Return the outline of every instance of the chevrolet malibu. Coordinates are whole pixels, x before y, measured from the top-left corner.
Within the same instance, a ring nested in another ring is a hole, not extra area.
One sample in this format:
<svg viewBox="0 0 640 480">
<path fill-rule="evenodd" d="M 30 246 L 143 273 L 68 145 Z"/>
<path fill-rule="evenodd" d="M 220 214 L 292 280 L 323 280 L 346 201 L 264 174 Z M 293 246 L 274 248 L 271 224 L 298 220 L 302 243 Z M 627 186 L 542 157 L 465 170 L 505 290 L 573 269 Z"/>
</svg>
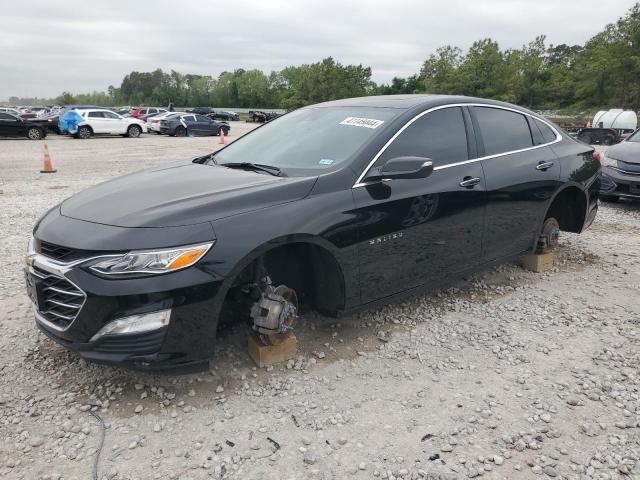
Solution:
<svg viewBox="0 0 640 480">
<path fill-rule="evenodd" d="M 26 282 L 37 325 L 48 337 L 88 360 L 131 367 L 153 369 L 180 368 L 192 370 L 207 367 L 220 325 L 246 320 L 265 343 L 276 343 L 293 328 L 300 309 L 311 308 L 331 317 L 385 304 L 400 296 L 438 286 L 473 271 L 540 249 L 552 247 L 560 230 L 579 233 L 593 222 L 597 209 L 600 163 L 593 148 L 571 138 L 546 119 L 514 105 L 470 97 L 411 95 L 347 99 L 302 108 L 266 124 L 213 154 L 135 173 L 94 186 L 55 206 L 36 223 L 26 258 Z"/>
</svg>

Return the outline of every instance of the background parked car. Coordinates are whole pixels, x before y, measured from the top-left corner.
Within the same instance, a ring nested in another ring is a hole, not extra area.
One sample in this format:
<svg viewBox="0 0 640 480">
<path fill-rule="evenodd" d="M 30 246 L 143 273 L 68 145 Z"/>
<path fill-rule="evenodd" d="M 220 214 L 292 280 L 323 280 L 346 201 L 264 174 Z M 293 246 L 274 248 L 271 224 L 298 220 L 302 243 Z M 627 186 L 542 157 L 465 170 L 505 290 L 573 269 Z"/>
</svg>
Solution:
<svg viewBox="0 0 640 480">
<path fill-rule="evenodd" d="M 15 116 L 19 116 L 20 115 L 20 111 L 18 109 L 11 107 L 0 107 L 0 112 L 9 113 Z"/>
<path fill-rule="evenodd" d="M 160 131 L 171 136 L 200 136 L 219 135 L 222 130 L 226 136 L 231 127 L 226 123 L 215 120 L 203 115 L 191 114 L 183 114 L 175 116 L 170 116 L 160 121 Z"/>
<path fill-rule="evenodd" d="M 177 115 L 183 115 L 179 112 L 163 112 L 154 115 L 146 117 L 145 123 L 149 132 L 153 132 L 157 134 L 162 134 L 160 127 L 160 122 L 165 119 L 172 116 Z"/>
<path fill-rule="evenodd" d="M 167 110 L 163 108 L 149 107 L 141 107 L 137 108 L 133 108 L 129 113 L 129 116 L 141 119 L 146 116 L 151 114 L 160 113 L 166 112 Z"/>
<path fill-rule="evenodd" d="M 210 107 L 196 107 L 191 110 L 188 110 L 187 113 L 192 113 L 204 115 L 210 115 L 214 113 L 214 110 Z"/>
<path fill-rule="evenodd" d="M 89 109 L 77 111 L 86 121 L 78 126 L 78 130 L 75 136 L 78 138 L 86 139 L 94 135 L 119 135 L 137 138 L 143 133 L 147 132 L 146 124 L 135 118 L 125 118 L 110 110 L 104 109 Z"/>
<path fill-rule="evenodd" d="M 33 140 L 40 140 L 46 137 L 47 132 L 41 121 L 40 122 L 29 119 L 24 119 L 6 112 L 0 112 L 0 136 L 5 137 L 26 137 Z"/>
<path fill-rule="evenodd" d="M 256 111 L 249 111 L 249 117 L 247 121 L 262 123 L 266 122 L 278 117 L 280 115 L 274 112 Z"/>
<path fill-rule="evenodd" d="M 231 111 L 218 111 L 207 115 L 211 118 L 216 120 L 231 121 L 236 121 L 240 120 L 240 117 L 238 113 Z"/>
<path fill-rule="evenodd" d="M 621 198 L 640 200 L 640 130 L 637 130 L 624 141 L 607 149 L 605 153 L 606 161 L 602 168 L 601 177 L 600 200 L 611 202 L 616 202 Z"/>
</svg>

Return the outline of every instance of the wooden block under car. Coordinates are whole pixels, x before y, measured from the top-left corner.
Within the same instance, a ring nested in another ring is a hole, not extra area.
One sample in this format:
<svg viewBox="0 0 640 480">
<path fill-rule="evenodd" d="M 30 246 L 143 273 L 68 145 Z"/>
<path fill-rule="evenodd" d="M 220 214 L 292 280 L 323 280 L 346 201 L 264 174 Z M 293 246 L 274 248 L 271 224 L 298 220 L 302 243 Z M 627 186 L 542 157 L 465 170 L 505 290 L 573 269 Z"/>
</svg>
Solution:
<svg viewBox="0 0 640 480">
<path fill-rule="evenodd" d="M 297 340 L 295 335 L 290 332 L 285 337 L 281 344 L 275 345 L 264 345 L 256 333 L 252 333 L 248 338 L 248 354 L 260 369 L 265 366 L 279 363 L 295 357 L 297 352 Z"/>
<path fill-rule="evenodd" d="M 536 254 L 529 254 L 525 255 L 522 259 L 522 265 L 524 269 L 535 272 L 539 273 L 544 272 L 549 270 L 553 267 L 554 263 L 554 252 L 546 252 L 548 253 Z"/>
</svg>

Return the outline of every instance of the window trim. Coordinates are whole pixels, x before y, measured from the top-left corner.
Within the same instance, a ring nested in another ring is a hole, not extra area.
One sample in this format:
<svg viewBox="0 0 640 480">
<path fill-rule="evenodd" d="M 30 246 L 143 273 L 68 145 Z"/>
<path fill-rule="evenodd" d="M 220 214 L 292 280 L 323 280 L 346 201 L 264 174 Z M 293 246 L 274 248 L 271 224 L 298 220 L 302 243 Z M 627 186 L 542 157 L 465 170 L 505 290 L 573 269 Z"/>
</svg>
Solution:
<svg viewBox="0 0 640 480">
<path fill-rule="evenodd" d="M 480 103 L 456 103 L 452 104 L 446 104 L 431 108 L 417 114 L 401 127 L 383 146 L 373 158 L 360 175 L 352 187 L 352 189 L 369 185 L 370 184 L 362 181 L 375 163 L 384 152 L 396 139 L 403 131 L 420 118 L 425 115 L 434 111 L 446 108 L 460 107 L 486 107 L 500 109 L 520 114 L 543 122 L 557 135 L 554 141 L 532 146 L 527 148 L 504 152 L 496 154 L 484 156 L 472 159 L 434 167 L 434 171 L 471 163 L 493 158 L 504 156 L 531 150 L 551 145 L 560 142 L 563 138 L 556 128 L 548 122 L 532 114 L 504 106 Z M 479 134 L 474 132 L 476 136 Z"/>
</svg>

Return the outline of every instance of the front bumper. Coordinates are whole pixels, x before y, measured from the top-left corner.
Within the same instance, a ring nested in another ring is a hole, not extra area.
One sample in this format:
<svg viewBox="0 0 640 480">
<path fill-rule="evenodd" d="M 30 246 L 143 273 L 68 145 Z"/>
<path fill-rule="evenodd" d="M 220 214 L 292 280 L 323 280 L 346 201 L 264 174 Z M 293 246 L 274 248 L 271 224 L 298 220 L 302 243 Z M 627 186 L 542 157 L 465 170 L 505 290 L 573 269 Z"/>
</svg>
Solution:
<svg viewBox="0 0 640 480">
<path fill-rule="evenodd" d="M 610 166 L 603 166 L 601 172 L 601 180 L 600 195 L 605 196 L 640 199 L 640 174 L 625 172 Z"/>
<path fill-rule="evenodd" d="M 81 266 L 83 262 L 60 263 L 38 253 L 29 256 L 25 269 L 28 293 L 32 301 L 36 324 L 48 337 L 86 360 L 137 369 L 160 370 L 177 368 L 189 371 L 205 369 L 212 354 L 217 325 L 217 315 L 224 299 L 219 294 L 223 279 L 215 274 L 205 260 L 193 267 L 168 274 L 118 280 L 99 277 Z M 112 320 L 171 308 L 171 314 L 168 326 L 147 332 L 127 334 L 111 334 L 91 340 L 101 328 Z"/>
</svg>

